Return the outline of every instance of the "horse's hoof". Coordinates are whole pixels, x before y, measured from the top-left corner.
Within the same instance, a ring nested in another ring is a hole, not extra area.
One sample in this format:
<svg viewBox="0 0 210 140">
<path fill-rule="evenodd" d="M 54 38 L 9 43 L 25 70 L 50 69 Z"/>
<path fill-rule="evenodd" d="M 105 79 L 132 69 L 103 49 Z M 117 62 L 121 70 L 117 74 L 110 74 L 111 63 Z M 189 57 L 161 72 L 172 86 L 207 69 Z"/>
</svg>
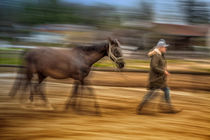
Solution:
<svg viewBox="0 0 210 140">
<path fill-rule="evenodd" d="M 22 104 L 21 103 L 20 108 L 24 109 L 28 109 L 28 107 Z"/>
<path fill-rule="evenodd" d="M 137 108 L 136 111 L 137 116 L 138 115 L 141 115 L 142 113 L 141 109 Z"/>
<path fill-rule="evenodd" d="M 97 112 L 99 111 L 95 112 L 95 115 L 98 116 L 102 116 L 101 112 Z"/>
<path fill-rule="evenodd" d="M 71 104 L 67 104 L 64 109 L 66 111 L 69 109 L 70 105 Z"/>
<path fill-rule="evenodd" d="M 27 100 L 24 102 L 25 101 L 21 99 L 21 101 L 20 99 L 21 103 L 28 104 L 32 105 L 33 101 L 32 103 L 31 100 Z"/>
<path fill-rule="evenodd" d="M 7 95 L 10 96 L 12 98 L 14 98 L 15 94 L 11 92 Z"/>
<path fill-rule="evenodd" d="M 33 96 L 30 96 L 29 99 L 32 103 L 33 101 Z"/>
<path fill-rule="evenodd" d="M 47 103 L 46 106 L 46 108 L 50 110 L 54 110 L 54 107 L 49 103 Z"/>
<path fill-rule="evenodd" d="M 64 109 L 64 111 L 68 111 L 69 107 L 66 106 Z"/>
</svg>

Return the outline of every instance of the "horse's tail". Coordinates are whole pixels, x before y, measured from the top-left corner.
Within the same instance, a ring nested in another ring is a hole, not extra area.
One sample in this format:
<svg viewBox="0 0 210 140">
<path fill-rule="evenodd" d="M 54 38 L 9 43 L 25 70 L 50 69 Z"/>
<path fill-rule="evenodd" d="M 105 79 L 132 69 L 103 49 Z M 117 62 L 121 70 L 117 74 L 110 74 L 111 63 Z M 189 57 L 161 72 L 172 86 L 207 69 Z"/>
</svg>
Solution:
<svg viewBox="0 0 210 140">
<path fill-rule="evenodd" d="M 25 62 L 24 57 L 27 51 L 25 50 L 22 52 L 21 53 L 19 58 L 21 61 L 20 65 L 17 71 L 17 75 L 16 76 L 15 81 L 9 93 L 9 96 L 14 97 L 23 84 L 26 78 Z"/>
</svg>

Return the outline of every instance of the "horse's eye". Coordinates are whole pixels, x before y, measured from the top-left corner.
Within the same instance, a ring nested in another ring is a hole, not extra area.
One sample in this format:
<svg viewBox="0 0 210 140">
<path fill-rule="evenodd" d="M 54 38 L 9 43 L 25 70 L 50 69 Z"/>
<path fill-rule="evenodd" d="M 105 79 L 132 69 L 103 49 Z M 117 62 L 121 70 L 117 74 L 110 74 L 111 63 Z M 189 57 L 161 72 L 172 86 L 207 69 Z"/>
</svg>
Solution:
<svg viewBox="0 0 210 140">
<path fill-rule="evenodd" d="M 115 50 L 114 52 L 115 56 L 119 57 L 120 55 L 119 51 Z"/>
</svg>

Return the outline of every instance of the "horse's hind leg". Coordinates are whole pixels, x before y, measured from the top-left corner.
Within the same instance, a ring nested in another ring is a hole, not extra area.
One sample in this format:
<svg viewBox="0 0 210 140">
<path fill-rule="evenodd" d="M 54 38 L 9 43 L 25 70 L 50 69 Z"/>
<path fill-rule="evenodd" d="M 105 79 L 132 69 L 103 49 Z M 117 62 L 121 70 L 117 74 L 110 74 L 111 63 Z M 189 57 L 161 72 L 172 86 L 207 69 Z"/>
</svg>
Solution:
<svg viewBox="0 0 210 140">
<path fill-rule="evenodd" d="M 36 89 L 39 93 L 43 101 L 45 101 L 46 104 L 48 101 L 45 94 L 43 90 L 43 83 L 42 85 L 43 80 L 47 77 L 43 75 L 44 74 L 38 73 L 38 79 L 39 77 L 38 82 L 38 83 L 35 88 L 36 88 Z"/>
<path fill-rule="evenodd" d="M 14 97 L 18 91 L 25 80 L 25 77 L 23 77 L 24 74 L 23 73 L 21 68 L 20 68 L 17 74 L 17 76 L 13 85 L 9 93 L 10 98 L 11 97 Z"/>
<path fill-rule="evenodd" d="M 21 80 L 23 79 L 16 78 L 16 79 L 12 88 L 9 93 L 9 96 L 13 98 L 16 94 L 20 88 L 23 81 Z"/>
<path fill-rule="evenodd" d="M 26 74 L 26 78 L 23 83 L 24 84 L 22 88 L 22 92 L 20 96 L 20 100 L 22 101 L 26 92 L 27 92 L 28 88 L 29 86 L 30 88 L 30 94 L 29 98 L 32 103 L 33 99 L 33 91 L 34 93 L 32 86 L 31 87 L 32 74 L 31 76 L 27 75 Z"/>
<path fill-rule="evenodd" d="M 33 101 L 33 99 L 34 93 L 31 81 L 32 81 L 33 75 L 32 71 L 29 69 L 27 69 L 26 75 L 26 79 L 25 84 L 23 88 L 23 90 L 22 97 L 23 95 L 27 90 L 29 86 L 30 88 L 30 94 L 29 98 L 32 103 Z"/>
</svg>

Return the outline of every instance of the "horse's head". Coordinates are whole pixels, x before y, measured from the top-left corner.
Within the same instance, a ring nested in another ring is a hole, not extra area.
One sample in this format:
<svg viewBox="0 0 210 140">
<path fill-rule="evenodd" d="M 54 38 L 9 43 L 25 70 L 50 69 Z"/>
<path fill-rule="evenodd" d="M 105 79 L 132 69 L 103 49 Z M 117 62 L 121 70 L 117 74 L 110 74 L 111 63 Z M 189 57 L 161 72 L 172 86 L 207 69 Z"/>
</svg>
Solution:
<svg viewBox="0 0 210 140">
<path fill-rule="evenodd" d="M 114 39 L 109 38 L 109 45 L 107 51 L 107 53 L 110 59 L 114 62 L 115 62 L 116 66 L 121 69 L 122 68 L 124 67 L 125 63 L 123 59 L 122 51 L 121 50 L 119 41 L 116 39 L 112 40 Z"/>
</svg>

